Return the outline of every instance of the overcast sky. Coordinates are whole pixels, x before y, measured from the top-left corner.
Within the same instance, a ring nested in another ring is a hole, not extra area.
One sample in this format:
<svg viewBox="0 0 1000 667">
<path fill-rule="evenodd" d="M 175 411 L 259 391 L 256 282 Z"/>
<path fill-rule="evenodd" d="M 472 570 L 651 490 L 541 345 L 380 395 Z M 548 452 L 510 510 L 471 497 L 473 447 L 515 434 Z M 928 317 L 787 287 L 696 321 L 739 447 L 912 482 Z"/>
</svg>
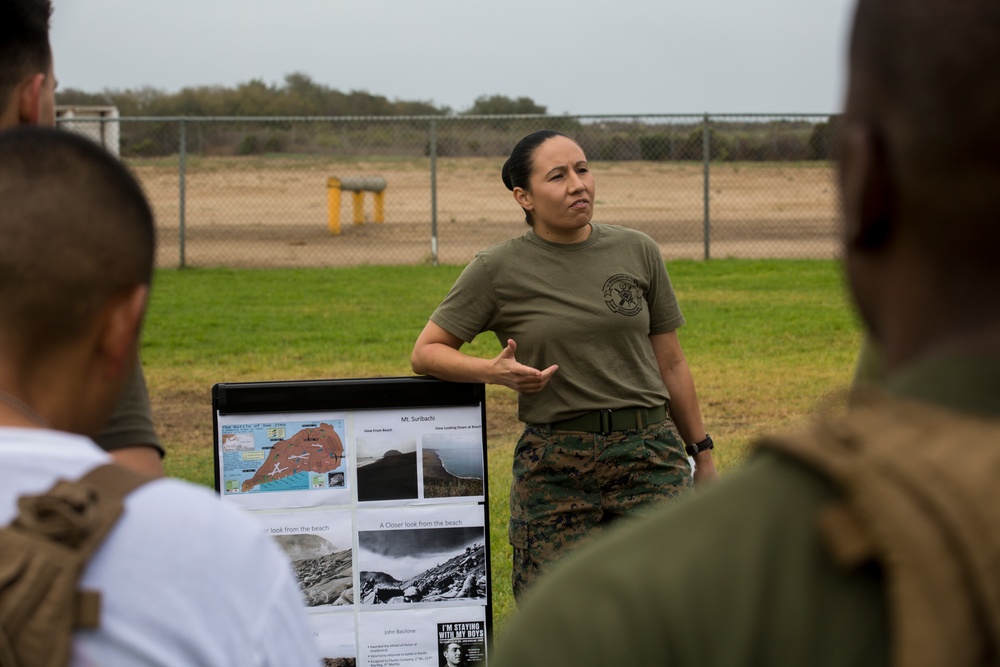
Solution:
<svg viewBox="0 0 1000 667">
<path fill-rule="evenodd" d="M 838 110 L 843 93 L 845 41 L 854 0 L 506 0 L 176 0 L 53 0 L 52 40 L 60 86 L 90 91 L 150 86 L 172 92 L 191 85 L 233 85 L 256 78 L 279 86 L 287 73 L 303 72 L 319 83 L 344 91 L 362 90 L 392 99 L 421 100 L 463 111 L 482 95 L 528 96 L 554 114 L 733 113 L 826 113 Z"/>
</svg>

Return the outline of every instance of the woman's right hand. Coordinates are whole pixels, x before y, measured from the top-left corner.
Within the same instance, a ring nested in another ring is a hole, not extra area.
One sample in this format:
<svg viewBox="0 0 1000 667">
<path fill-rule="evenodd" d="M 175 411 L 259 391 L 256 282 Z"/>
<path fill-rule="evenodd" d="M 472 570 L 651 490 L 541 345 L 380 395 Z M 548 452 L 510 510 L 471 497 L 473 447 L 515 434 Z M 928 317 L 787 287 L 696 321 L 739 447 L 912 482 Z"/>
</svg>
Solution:
<svg viewBox="0 0 1000 667">
<path fill-rule="evenodd" d="M 513 339 L 508 339 L 507 345 L 498 356 L 492 359 L 486 359 L 470 356 L 460 351 L 463 340 L 429 320 L 416 342 L 411 357 L 411 364 L 415 373 L 455 382 L 481 382 L 505 386 L 521 393 L 535 393 L 541 391 L 558 368 L 556 364 L 544 370 L 538 370 L 517 362 L 515 355 L 517 345 Z"/>
<path fill-rule="evenodd" d="M 508 339 L 507 344 L 500 354 L 491 361 L 490 374 L 494 379 L 492 383 L 506 386 L 520 393 L 536 393 L 544 389 L 551 377 L 558 369 L 558 365 L 553 365 L 543 370 L 536 369 L 518 362 L 515 357 L 517 346 L 513 339 Z"/>
</svg>

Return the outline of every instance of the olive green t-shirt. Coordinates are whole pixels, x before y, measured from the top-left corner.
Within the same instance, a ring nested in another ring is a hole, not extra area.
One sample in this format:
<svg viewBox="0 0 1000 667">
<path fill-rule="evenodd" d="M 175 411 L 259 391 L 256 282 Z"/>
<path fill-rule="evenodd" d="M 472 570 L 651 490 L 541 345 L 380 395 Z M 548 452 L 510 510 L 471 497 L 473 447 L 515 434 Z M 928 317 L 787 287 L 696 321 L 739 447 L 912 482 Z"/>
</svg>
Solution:
<svg viewBox="0 0 1000 667">
<path fill-rule="evenodd" d="M 546 423 L 572 418 L 591 410 L 662 406 L 668 398 L 648 336 L 672 331 L 684 324 L 659 248 L 647 235 L 624 227 L 594 224 L 589 239 L 573 245 L 548 242 L 530 230 L 524 235 L 479 252 L 429 319 L 467 343 L 484 331 L 493 331 L 503 347 L 510 338 L 517 343 L 516 360 L 539 370 L 558 363 L 559 368 L 542 392 L 519 395 L 519 418 L 526 423 Z"/>
<path fill-rule="evenodd" d="M 550 576 L 538 582 L 503 633 L 492 667 L 604 667 L 608 665 L 736 665 L 768 667 L 776 665 L 889 665 L 890 629 L 883 577 L 875 564 L 848 571 L 833 564 L 818 529 L 817 515 L 840 497 L 837 488 L 825 477 L 793 459 L 766 449 L 720 482 L 677 501 L 652 516 L 613 529 L 603 541 L 569 556 Z M 891 393 L 974 414 L 1000 417 L 1000 359 L 948 358 L 925 360 L 889 377 L 885 386 Z M 995 443 L 956 443 L 956 450 L 976 444 L 992 447 Z"/>
<path fill-rule="evenodd" d="M 150 446 L 157 450 L 162 457 L 164 450 L 154 429 L 149 399 L 141 362 L 137 361 L 132 374 L 125 386 L 113 413 L 100 434 L 95 438 L 95 442 L 105 450 L 110 451 L 133 446 Z"/>
<path fill-rule="evenodd" d="M 852 382 L 852 387 L 857 388 L 867 384 L 876 385 L 884 381 L 885 377 L 884 359 L 879 346 L 869 332 L 864 332 Z"/>
</svg>

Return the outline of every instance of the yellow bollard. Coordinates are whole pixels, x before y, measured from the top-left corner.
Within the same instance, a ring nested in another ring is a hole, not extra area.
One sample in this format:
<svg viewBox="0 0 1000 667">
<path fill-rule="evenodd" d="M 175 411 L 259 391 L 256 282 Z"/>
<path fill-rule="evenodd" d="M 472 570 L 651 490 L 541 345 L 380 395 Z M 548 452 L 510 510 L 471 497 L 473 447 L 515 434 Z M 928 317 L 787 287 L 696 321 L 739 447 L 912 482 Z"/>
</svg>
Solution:
<svg viewBox="0 0 1000 667">
<path fill-rule="evenodd" d="M 374 192 L 374 222 L 379 223 L 384 223 L 384 190 Z"/>
<path fill-rule="evenodd" d="M 341 234 L 340 221 L 341 187 L 340 179 L 332 177 L 328 178 L 328 230 L 331 235 L 337 235 Z"/>
<path fill-rule="evenodd" d="M 373 218 L 376 223 L 383 223 L 385 219 L 384 192 L 387 182 L 381 177 L 372 177 L 346 178 L 328 177 L 328 224 L 330 234 L 341 234 L 340 217 L 341 193 L 345 190 L 352 192 L 353 221 L 356 226 L 364 223 L 364 192 L 373 192 L 374 206 Z"/>
<path fill-rule="evenodd" d="M 364 221 L 364 190 L 353 191 L 353 221 L 355 225 L 361 225 Z"/>
</svg>

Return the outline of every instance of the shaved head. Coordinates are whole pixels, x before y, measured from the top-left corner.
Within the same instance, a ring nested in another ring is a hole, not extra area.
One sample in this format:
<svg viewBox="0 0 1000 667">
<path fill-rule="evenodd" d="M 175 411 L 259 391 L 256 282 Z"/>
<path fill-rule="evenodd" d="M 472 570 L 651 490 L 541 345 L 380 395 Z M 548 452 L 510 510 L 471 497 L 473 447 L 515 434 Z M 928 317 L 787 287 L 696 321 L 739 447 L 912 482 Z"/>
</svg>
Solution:
<svg viewBox="0 0 1000 667">
<path fill-rule="evenodd" d="M 850 76 L 840 148 L 840 167 L 845 219 L 847 267 L 855 299 L 868 326 L 880 339 L 891 315 L 885 306 L 904 297 L 903 286 L 892 294 L 876 267 L 891 255 L 902 283 L 910 282 L 913 304 L 925 298 L 925 314 L 933 297 L 937 316 L 965 326 L 1000 318 L 1000 301 L 994 295 L 1000 274 L 1000 8 L 998 0 L 858 0 L 850 46 Z"/>
<path fill-rule="evenodd" d="M 1000 3 L 995 0 L 859 0 L 850 47 L 850 83 L 846 111 L 847 118 L 868 123 L 881 143 L 902 204 L 920 226 L 918 230 L 928 250 L 951 261 L 961 256 L 986 260 L 983 233 L 1000 242 L 1000 225 L 994 224 L 1000 211 L 1000 39 Z M 991 255 L 999 249 L 994 245 L 988 249 Z"/>
<path fill-rule="evenodd" d="M 16 86 L 26 78 L 35 74 L 48 72 L 52 62 L 52 57 L 49 39 L 49 24 L 52 8 L 50 0 L 1 0 L 0 5 L 0 109 L 7 106 Z"/>
<path fill-rule="evenodd" d="M 139 183 L 119 161 L 89 139 L 55 129 L 21 128 L 0 132 L 0 328 L 1 347 L 14 346 L 21 355 L 33 356 L 70 339 L 86 328 L 111 297 L 151 281 L 154 250 L 153 216 Z"/>
</svg>

